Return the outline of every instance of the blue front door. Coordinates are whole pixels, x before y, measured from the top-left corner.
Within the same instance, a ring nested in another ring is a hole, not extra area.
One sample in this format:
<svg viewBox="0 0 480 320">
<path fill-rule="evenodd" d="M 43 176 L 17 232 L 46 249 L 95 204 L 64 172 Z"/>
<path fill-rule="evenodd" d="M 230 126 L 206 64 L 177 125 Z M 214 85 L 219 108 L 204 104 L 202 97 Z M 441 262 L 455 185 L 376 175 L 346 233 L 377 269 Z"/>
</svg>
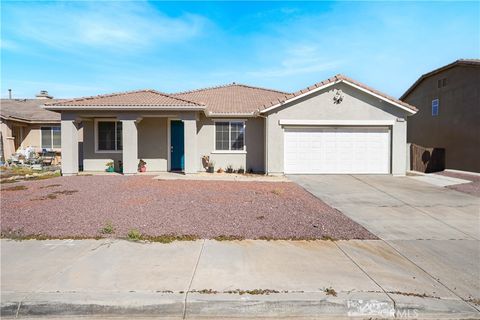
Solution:
<svg viewBox="0 0 480 320">
<path fill-rule="evenodd" d="M 171 151 L 170 149 L 171 155 L 170 159 L 171 161 L 171 171 L 184 171 L 184 125 L 182 121 L 176 121 L 171 121 L 171 126 L 170 139 Z"/>
</svg>

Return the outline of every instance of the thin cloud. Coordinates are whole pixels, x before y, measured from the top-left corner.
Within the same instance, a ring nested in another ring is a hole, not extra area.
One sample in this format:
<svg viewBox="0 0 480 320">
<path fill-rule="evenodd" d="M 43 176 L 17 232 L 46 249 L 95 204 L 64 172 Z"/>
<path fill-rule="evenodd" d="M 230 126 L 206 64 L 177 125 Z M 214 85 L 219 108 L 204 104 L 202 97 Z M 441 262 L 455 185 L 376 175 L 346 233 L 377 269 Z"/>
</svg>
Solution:
<svg viewBox="0 0 480 320">
<path fill-rule="evenodd" d="M 258 77 L 275 78 L 316 73 L 336 69 L 342 64 L 341 60 L 333 60 L 323 56 L 317 47 L 309 45 L 300 45 L 298 46 L 292 46 L 294 49 L 288 49 L 284 54 L 282 59 L 277 67 L 263 69 L 247 72 L 247 74 L 253 77 Z"/>
<path fill-rule="evenodd" d="M 7 8 L 10 17 L 15 23 L 10 31 L 18 36 L 50 46 L 58 49 L 75 50 L 79 47 L 89 47 L 93 49 L 105 49 L 130 51 L 164 43 L 172 43 L 186 40 L 201 34 L 209 23 L 208 19 L 198 15 L 186 13 L 178 17 L 169 17 L 157 11 L 146 3 L 119 3 L 104 2 L 93 5 L 89 3 L 82 3 L 78 5 L 50 4 L 37 4 L 32 8 L 27 10 L 22 6 Z"/>
</svg>

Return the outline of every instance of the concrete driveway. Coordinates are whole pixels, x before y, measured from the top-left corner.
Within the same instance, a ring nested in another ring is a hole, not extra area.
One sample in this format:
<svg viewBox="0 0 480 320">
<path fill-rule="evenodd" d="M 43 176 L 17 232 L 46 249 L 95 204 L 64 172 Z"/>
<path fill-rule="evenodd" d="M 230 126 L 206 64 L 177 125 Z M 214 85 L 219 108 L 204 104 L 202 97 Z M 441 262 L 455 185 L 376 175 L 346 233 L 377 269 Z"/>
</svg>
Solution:
<svg viewBox="0 0 480 320">
<path fill-rule="evenodd" d="M 480 198 L 445 188 L 435 186 L 406 177 L 355 175 L 296 175 L 288 177 L 331 206 L 336 208 L 363 226 L 383 240 L 384 245 L 390 247 L 406 259 L 402 263 L 412 263 L 436 279 L 449 290 L 466 301 L 480 296 Z M 386 269 L 385 262 L 365 261 L 366 266 L 374 264 Z"/>
</svg>

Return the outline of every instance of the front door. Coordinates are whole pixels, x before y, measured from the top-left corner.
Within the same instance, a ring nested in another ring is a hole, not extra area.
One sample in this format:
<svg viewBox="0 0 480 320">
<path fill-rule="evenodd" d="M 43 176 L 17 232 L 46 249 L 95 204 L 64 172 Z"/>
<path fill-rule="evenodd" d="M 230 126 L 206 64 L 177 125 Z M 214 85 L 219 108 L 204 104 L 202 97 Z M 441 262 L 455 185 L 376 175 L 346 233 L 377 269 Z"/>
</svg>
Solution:
<svg viewBox="0 0 480 320">
<path fill-rule="evenodd" d="M 171 121 L 170 131 L 170 148 L 171 155 L 170 159 L 171 161 L 171 167 L 170 165 L 172 171 L 184 171 L 184 126 L 183 122 L 178 120 L 173 120 L 175 121 Z"/>
</svg>

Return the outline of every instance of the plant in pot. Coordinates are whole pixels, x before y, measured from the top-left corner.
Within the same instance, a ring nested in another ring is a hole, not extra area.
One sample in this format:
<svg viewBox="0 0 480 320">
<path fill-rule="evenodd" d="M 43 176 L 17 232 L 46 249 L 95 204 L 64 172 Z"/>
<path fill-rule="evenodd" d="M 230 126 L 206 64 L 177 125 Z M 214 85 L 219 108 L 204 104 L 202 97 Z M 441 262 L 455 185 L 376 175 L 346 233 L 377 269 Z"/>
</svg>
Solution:
<svg viewBox="0 0 480 320">
<path fill-rule="evenodd" d="M 203 157 L 202 155 L 202 161 L 203 165 L 206 170 L 206 172 L 213 173 L 214 173 L 214 161 L 211 161 L 209 156 L 208 155 L 204 155 Z"/>
<path fill-rule="evenodd" d="M 106 164 L 107 169 L 106 167 L 106 172 L 114 172 L 114 162 L 112 161 L 108 162 Z"/>
<path fill-rule="evenodd" d="M 228 173 L 234 173 L 233 166 L 232 165 L 228 165 L 226 171 Z"/>
<path fill-rule="evenodd" d="M 209 161 L 208 163 L 207 172 L 212 173 L 216 172 L 215 171 L 214 168 L 215 162 L 213 161 Z"/>
<path fill-rule="evenodd" d="M 146 172 L 146 165 L 147 163 L 142 159 L 140 159 L 138 166 L 138 171 L 141 172 Z"/>
<path fill-rule="evenodd" d="M 242 167 L 244 166 L 240 166 L 238 170 L 237 169 L 237 173 L 242 174 L 246 173 L 245 172 L 244 168 Z"/>
</svg>

